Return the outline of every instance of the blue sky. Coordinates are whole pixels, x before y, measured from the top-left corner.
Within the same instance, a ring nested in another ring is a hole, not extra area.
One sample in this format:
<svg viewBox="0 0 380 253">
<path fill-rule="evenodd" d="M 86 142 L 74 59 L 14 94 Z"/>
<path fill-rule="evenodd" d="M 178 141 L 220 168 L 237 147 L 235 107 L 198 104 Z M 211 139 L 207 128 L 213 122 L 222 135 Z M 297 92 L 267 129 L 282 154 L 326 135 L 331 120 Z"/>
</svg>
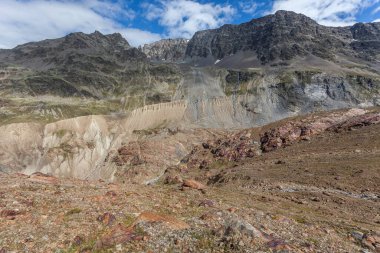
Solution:
<svg viewBox="0 0 380 253">
<path fill-rule="evenodd" d="M 196 31 L 206 29 L 215 28 L 227 23 L 239 24 L 261 16 L 273 13 L 278 10 L 290 10 L 307 15 L 321 24 L 331 26 L 342 26 L 351 25 L 356 22 L 369 22 L 380 21 L 380 0 L 243 0 L 155 0 L 149 1 L 143 0 L 10 0 L 0 0 L 0 48 L 11 48 L 17 45 L 31 41 L 36 41 L 44 39 L 61 37 L 71 32 L 76 32 L 80 31 L 88 33 L 98 30 L 103 33 L 119 32 L 134 46 L 152 42 L 164 38 L 175 38 L 179 37 L 190 38 Z"/>
</svg>

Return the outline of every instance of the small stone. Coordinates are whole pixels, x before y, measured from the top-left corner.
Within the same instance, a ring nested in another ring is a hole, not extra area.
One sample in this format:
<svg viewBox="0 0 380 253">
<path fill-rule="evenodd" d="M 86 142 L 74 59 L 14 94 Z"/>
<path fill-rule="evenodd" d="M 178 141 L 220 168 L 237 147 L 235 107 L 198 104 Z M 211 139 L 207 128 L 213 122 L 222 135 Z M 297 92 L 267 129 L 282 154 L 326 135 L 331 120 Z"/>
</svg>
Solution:
<svg viewBox="0 0 380 253">
<path fill-rule="evenodd" d="M 320 202 L 320 199 L 317 197 L 312 197 L 309 199 L 315 202 Z"/>
<path fill-rule="evenodd" d="M 351 234 L 352 237 L 358 240 L 362 240 L 364 234 L 362 232 L 358 231 L 352 231 Z"/>
<path fill-rule="evenodd" d="M 205 149 L 209 149 L 210 147 L 208 143 L 202 143 L 203 148 Z"/>
<path fill-rule="evenodd" d="M 191 179 L 187 179 L 189 180 L 184 180 L 183 183 L 183 187 L 188 187 L 194 189 L 200 190 L 204 190 L 206 188 L 203 184 Z"/>
<path fill-rule="evenodd" d="M 114 191 L 110 191 L 106 192 L 105 196 L 110 197 L 116 197 L 117 195 L 118 194 Z"/>
<path fill-rule="evenodd" d="M 111 226 L 114 222 L 116 219 L 116 217 L 112 214 L 107 212 L 102 215 L 98 216 L 97 220 L 107 226 Z"/>
<path fill-rule="evenodd" d="M 84 241 L 84 239 L 80 236 L 78 235 L 74 237 L 73 241 L 73 245 L 78 246 L 80 246 Z"/>
<path fill-rule="evenodd" d="M 267 246 L 271 249 L 275 251 L 287 251 L 291 250 L 291 247 L 286 243 L 283 240 L 279 239 L 273 239 L 267 243 Z"/>
<path fill-rule="evenodd" d="M 369 234 L 365 234 L 362 239 L 362 244 L 368 248 L 373 250 L 380 251 L 380 235 L 368 233 Z"/>
<path fill-rule="evenodd" d="M 183 180 L 180 175 L 169 175 L 165 178 L 164 183 L 167 184 L 178 184 L 183 183 Z"/>
<path fill-rule="evenodd" d="M 118 224 L 118 225 L 98 239 L 96 243 L 95 244 L 95 248 L 97 249 L 101 249 L 111 247 L 115 245 L 124 243 L 132 241 L 137 239 L 137 235 L 135 234 L 134 229 L 133 227 L 127 228 L 124 226 L 120 224 Z"/>
<path fill-rule="evenodd" d="M 215 203 L 211 200 L 206 199 L 206 200 L 201 201 L 199 204 L 199 206 L 208 207 L 214 207 L 215 205 Z"/>
</svg>

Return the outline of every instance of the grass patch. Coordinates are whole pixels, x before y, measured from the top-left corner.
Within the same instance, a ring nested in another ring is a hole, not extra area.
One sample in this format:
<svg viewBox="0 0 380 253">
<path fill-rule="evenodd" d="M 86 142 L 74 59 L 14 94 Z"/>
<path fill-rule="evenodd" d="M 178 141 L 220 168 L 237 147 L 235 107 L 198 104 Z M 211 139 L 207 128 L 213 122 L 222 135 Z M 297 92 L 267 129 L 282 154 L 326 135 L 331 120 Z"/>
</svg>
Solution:
<svg viewBox="0 0 380 253">
<path fill-rule="evenodd" d="M 67 212 L 66 212 L 65 216 L 71 216 L 72 215 L 81 213 L 83 211 L 79 208 L 76 208 L 72 209 Z"/>
<path fill-rule="evenodd" d="M 59 138 L 63 138 L 66 134 L 71 132 L 71 131 L 64 129 L 60 129 L 62 130 L 59 130 L 55 132 L 54 131 L 54 135 L 58 136 Z"/>
<path fill-rule="evenodd" d="M 305 217 L 298 216 L 293 219 L 298 223 L 303 224 L 308 224 L 308 222 Z"/>
<path fill-rule="evenodd" d="M 128 227 L 132 226 L 136 218 L 135 217 L 135 216 L 129 214 L 125 214 L 125 217 L 122 223 L 127 227 Z"/>
</svg>

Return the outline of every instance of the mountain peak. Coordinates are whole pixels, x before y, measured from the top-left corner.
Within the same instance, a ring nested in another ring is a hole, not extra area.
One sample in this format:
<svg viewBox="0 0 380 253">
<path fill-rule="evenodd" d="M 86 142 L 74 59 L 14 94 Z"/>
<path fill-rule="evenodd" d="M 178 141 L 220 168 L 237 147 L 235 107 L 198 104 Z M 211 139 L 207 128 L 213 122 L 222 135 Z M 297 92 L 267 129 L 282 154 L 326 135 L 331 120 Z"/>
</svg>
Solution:
<svg viewBox="0 0 380 253">
<path fill-rule="evenodd" d="M 148 58 L 154 61 L 174 62 L 183 61 L 184 59 L 186 48 L 189 40 L 181 38 L 175 39 L 163 39 L 159 41 L 150 44 L 146 44 L 142 47 L 139 48 L 142 52 L 146 54 Z"/>
<path fill-rule="evenodd" d="M 351 57 L 358 57 L 367 60 L 373 60 L 374 55 L 378 54 L 378 41 L 380 38 L 380 25 L 375 23 L 365 24 L 357 24 L 352 27 L 329 27 L 320 25 L 315 21 L 307 16 L 290 11 L 286 11 L 280 10 L 273 14 L 238 25 L 225 25 L 217 29 L 204 31 L 196 33 L 189 43 L 186 52 L 186 57 L 191 58 L 196 57 L 207 58 L 212 65 L 215 61 L 234 55 L 240 51 L 250 51 L 261 64 L 265 64 L 273 62 L 289 61 L 297 57 L 315 56 L 326 60 L 333 61 L 336 55 L 341 54 Z M 362 41 L 371 41 L 363 44 Z"/>
</svg>

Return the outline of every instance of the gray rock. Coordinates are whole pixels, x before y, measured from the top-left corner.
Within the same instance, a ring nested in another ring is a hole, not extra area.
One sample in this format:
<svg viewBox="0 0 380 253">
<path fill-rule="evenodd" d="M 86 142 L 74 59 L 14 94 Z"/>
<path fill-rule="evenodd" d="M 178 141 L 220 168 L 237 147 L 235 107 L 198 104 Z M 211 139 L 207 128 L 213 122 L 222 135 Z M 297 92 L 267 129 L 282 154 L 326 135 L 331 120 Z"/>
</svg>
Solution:
<svg viewBox="0 0 380 253">
<path fill-rule="evenodd" d="M 150 44 L 146 44 L 138 49 L 146 54 L 149 59 L 153 61 L 174 62 L 180 62 L 184 60 L 185 52 L 187 47 L 188 39 L 165 39 Z"/>
<path fill-rule="evenodd" d="M 279 61 L 286 61 L 300 56 L 313 55 L 324 59 L 333 60 L 337 54 L 341 54 L 351 57 L 358 57 L 368 59 L 374 59 L 374 56 L 380 52 L 380 23 L 364 24 L 360 23 L 350 27 L 328 27 L 320 25 L 318 23 L 304 15 L 286 11 L 278 11 L 275 14 L 256 19 L 249 22 L 238 25 L 225 25 L 217 29 L 197 32 L 190 41 L 186 53 L 186 58 L 212 58 L 214 61 L 219 60 L 242 51 L 253 51 L 258 61 L 264 64 Z"/>
</svg>

